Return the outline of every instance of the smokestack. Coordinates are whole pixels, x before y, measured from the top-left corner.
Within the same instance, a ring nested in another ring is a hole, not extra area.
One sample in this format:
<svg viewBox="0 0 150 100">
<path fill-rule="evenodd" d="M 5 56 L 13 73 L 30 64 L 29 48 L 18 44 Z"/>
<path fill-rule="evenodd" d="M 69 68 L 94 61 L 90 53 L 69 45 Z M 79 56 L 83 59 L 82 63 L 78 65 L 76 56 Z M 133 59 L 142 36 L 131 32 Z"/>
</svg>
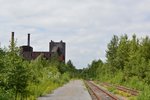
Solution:
<svg viewBox="0 0 150 100">
<path fill-rule="evenodd" d="M 12 32 L 11 42 L 14 43 L 14 32 Z"/>
<path fill-rule="evenodd" d="M 12 32 L 11 41 L 11 51 L 14 51 L 14 45 L 15 47 L 14 38 L 14 32 Z"/>
<path fill-rule="evenodd" d="M 28 46 L 30 46 L 30 34 L 28 32 Z"/>
</svg>

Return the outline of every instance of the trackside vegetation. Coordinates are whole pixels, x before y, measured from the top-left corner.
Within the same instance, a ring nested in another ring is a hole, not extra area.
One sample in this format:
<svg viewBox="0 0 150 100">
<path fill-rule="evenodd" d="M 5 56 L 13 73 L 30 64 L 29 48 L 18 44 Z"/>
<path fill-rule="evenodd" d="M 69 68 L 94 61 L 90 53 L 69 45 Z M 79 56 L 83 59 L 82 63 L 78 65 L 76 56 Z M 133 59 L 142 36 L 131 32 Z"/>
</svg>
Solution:
<svg viewBox="0 0 150 100">
<path fill-rule="evenodd" d="M 55 89 L 61 86 L 66 83 L 71 79 L 76 78 L 81 78 L 89 80 L 94 80 L 100 82 L 105 82 L 117 85 L 121 85 L 141 91 L 137 97 L 130 98 L 133 100 L 150 100 L 150 39 L 148 36 L 140 38 L 134 35 L 130 38 L 126 35 L 118 36 L 114 35 L 110 41 L 107 46 L 106 55 L 106 61 L 104 62 L 101 60 L 93 60 L 91 64 L 89 64 L 87 68 L 77 70 L 70 60 L 66 63 L 59 61 L 57 54 L 54 55 L 51 59 L 47 60 L 43 58 L 43 54 L 34 60 L 29 61 L 21 57 L 19 48 L 16 46 L 16 42 L 10 42 L 10 46 L 7 48 L 0 48 L 0 100 L 36 100 L 40 96 L 50 93 Z M 114 90 L 114 87 L 109 90 Z M 122 95 L 127 95 L 126 93 Z"/>
<path fill-rule="evenodd" d="M 128 38 L 128 36 L 126 34 L 119 37 L 115 35 L 113 37 L 109 43 L 107 47 L 106 54 L 106 62 L 104 62 L 101 60 L 96 60 L 92 61 L 92 63 L 88 65 L 88 67 L 82 70 L 81 75 L 84 79 L 90 79 L 97 80 L 100 82 L 106 82 L 118 85 L 122 85 L 141 91 L 138 97 L 133 98 L 135 99 L 142 100 L 149 100 L 150 98 L 150 39 L 148 36 L 141 38 L 137 38 L 136 34 L 131 37 L 133 38 Z"/>
<path fill-rule="evenodd" d="M 11 42 L 9 48 L 0 48 L 0 100 L 34 100 L 41 96 L 51 92 L 53 90 L 69 81 L 69 80 L 75 76 L 75 74 L 74 74 L 76 70 L 71 61 L 70 59 L 66 64 L 64 62 L 60 62 L 57 58 L 58 58 L 57 55 L 48 60 L 46 60 L 40 55 L 36 60 L 28 61 L 19 56 L 21 55 L 18 54 L 20 53 L 19 49 L 16 45 L 16 43 Z"/>
</svg>

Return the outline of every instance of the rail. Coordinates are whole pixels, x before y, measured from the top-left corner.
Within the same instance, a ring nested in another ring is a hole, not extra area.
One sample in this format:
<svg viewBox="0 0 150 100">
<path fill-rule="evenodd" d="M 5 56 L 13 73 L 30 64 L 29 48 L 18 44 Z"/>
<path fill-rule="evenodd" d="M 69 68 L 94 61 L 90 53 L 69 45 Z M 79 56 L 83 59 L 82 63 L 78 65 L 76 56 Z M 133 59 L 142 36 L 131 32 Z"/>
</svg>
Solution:
<svg viewBox="0 0 150 100">
<path fill-rule="evenodd" d="M 92 92 L 97 99 L 98 100 L 121 100 L 119 98 L 107 91 L 101 88 L 95 84 L 90 81 L 85 81 L 85 82 Z"/>
</svg>

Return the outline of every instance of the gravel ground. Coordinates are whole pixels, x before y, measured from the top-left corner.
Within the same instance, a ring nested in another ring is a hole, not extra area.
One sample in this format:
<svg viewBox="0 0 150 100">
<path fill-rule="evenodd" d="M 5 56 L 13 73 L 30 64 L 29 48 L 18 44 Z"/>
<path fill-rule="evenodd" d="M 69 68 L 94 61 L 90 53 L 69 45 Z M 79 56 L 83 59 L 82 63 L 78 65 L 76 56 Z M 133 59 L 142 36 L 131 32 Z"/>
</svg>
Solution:
<svg viewBox="0 0 150 100">
<path fill-rule="evenodd" d="M 91 97 L 86 88 L 84 85 L 83 81 L 79 80 L 75 80 L 71 81 L 67 84 L 62 87 L 59 88 L 54 91 L 53 94 L 49 94 L 45 96 L 37 98 L 39 99 L 37 100 L 92 100 Z"/>
</svg>

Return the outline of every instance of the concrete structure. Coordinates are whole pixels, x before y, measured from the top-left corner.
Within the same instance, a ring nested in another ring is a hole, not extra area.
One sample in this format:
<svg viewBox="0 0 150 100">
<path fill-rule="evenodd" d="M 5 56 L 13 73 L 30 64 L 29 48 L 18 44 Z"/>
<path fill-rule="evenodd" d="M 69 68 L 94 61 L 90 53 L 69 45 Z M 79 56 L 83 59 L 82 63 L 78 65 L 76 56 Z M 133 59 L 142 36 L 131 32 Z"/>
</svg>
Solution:
<svg viewBox="0 0 150 100">
<path fill-rule="evenodd" d="M 37 58 L 37 57 L 41 55 L 46 59 L 50 59 L 53 55 L 57 54 L 59 58 L 59 60 L 65 62 L 65 46 L 66 46 L 65 42 L 62 41 L 62 40 L 59 42 L 55 42 L 51 40 L 51 42 L 49 44 L 49 50 L 48 52 L 44 52 L 40 51 L 40 52 L 33 51 L 33 47 L 30 46 L 30 34 L 28 34 L 27 45 L 24 45 L 20 47 L 20 55 L 25 59 L 29 60 L 33 60 Z M 12 35 L 11 40 L 14 41 L 14 32 L 12 32 Z"/>
</svg>

